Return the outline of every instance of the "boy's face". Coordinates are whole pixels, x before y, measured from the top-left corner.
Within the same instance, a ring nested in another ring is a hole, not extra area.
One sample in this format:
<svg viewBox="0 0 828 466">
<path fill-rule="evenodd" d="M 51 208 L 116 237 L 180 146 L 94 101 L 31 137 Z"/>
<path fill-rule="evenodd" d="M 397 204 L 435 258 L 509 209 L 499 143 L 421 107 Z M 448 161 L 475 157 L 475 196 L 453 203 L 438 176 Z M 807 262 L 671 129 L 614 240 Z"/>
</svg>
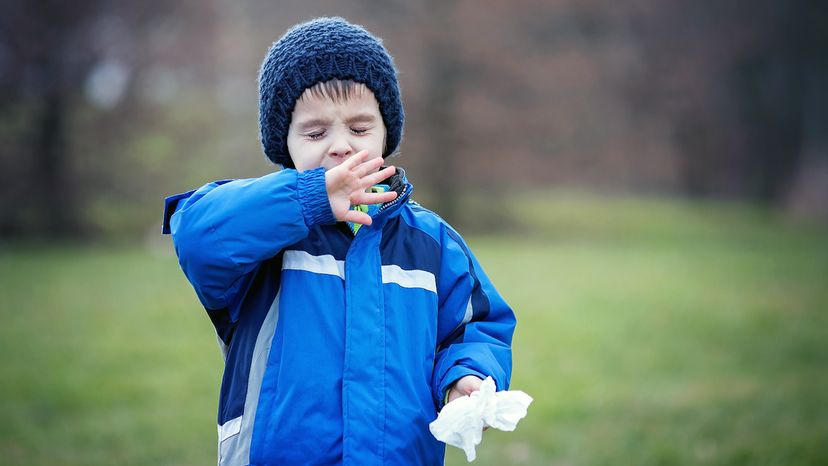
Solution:
<svg viewBox="0 0 828 466">
<path fill-rule="evenodd" d="M 370 158 L 382 157 L 386 130 L 379 109 L 379 105 L 372 92 L 365 85 L 359 84 L 361 88 L 346 98 L 334 99 L 326 95 L 318 95 L 308 90 L 297 100 L 288 133 L 287 143 L 290 156 L 296 168 L 300 172 L 320 167 L 327 169 L 335 167 L 362 150 L 368 150 Z"/>
</svg>

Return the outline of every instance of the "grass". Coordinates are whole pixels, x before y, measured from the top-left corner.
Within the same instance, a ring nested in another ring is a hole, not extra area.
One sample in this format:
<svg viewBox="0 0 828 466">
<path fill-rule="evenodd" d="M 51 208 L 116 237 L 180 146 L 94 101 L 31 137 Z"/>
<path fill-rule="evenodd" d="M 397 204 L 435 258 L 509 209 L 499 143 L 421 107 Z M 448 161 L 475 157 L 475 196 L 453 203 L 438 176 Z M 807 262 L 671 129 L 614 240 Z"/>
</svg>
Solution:
<svg viewBox="0 0 828 466">
<path fill-rule="evenodd" d="M 640 199 L 608 199 L 540 194 L 522 199 L 512 211 L 521 233 L 467 238 L 474 251 L 517 314 L 512 388 L 527 391 L 536 400 L 515 433 L 487 431 L 475 465 L 723 464 L 816 465 L 828 462 L 828 229 L 790 224 L 771 213 L 743 206 Z M 34 465 L 159 464 L 210 464 L 215 462 L 215 408 L 222 365 L 213 332 L 166 243 L 158 247 L 10 247 L 0 249 L 0 348 L 5 356 L 0 361 L 0 455 L 4 464 Z M 461 451 L 449 448 L 447 465 L 467 464 Z"/>
</svg>

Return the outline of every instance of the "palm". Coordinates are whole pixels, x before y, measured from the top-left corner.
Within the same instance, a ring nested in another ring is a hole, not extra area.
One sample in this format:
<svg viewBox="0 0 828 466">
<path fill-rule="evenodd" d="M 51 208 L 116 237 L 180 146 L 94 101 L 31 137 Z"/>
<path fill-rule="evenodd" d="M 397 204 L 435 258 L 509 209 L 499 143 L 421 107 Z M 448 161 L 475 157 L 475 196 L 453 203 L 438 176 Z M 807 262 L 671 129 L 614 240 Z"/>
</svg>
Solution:
<svg viewBox="0 0 828 466">
<path fill-rule="evenodd" d="M 366 193 L 365 189 L 382 181 L 395 173 L 395 167 L 391 166 L 378 171 L 383 162 L 383 158 L 374 158 L 367 160 L 368 154 L 365 150 L 358 153 L 338 166 L 327 171 L 325 175 L 326 187 L 331 208 L 335 218 L 339 221 L 349 221 L 367 225 L 371 225 L 371 217 L 362 212 L 350 210 L 350 206 L 356 204 L 372 204 L 388 202 L 396 198 L 397 193 L 392 191 L 383 193 Z"/>
</svg>

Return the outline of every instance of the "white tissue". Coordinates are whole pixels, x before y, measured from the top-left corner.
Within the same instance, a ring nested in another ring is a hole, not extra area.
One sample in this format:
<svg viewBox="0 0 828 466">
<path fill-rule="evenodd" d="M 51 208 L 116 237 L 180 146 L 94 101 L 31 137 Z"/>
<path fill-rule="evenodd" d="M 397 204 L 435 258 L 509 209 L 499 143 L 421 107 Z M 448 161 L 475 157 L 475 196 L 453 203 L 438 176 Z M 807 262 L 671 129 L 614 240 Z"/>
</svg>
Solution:
<svg viewBox="0 0 828 466">
<path fill-rule="evenodd" d="M 491 377 L 487 377 L 482 383 L 480 389 L 467 396 L 462 396 L 445 405 L 439 414 L 436 420 L 429 425 L 430 430 L 436 439 L 450 445 L 463 449 L 469 462 L 473 461 L 476 457 L 475 447 L 481 442 L 483 428 L 487 426 L 504 431 L 514 431 L 519 420 L 526 416 L 528 407 L 533 401 L 532 397 L 522 391 L 504 391 L 496 392 L 494 382 Z"/>
</svg>

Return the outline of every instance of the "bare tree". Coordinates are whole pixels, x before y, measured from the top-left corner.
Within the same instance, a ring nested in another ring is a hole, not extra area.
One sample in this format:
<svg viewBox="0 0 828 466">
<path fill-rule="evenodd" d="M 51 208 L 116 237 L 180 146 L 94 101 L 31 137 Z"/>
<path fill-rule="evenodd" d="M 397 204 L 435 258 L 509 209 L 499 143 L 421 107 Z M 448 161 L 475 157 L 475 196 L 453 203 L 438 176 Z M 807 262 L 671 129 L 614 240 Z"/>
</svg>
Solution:
<svg viewBox="0 0 828 466">
<path fill-rule="evenodd" d="M 74 39 L 80 34 L 97 5 L 96 1 L 63 2 L 39 0 L 30 2 L 8 2 L 3 8 L 0 31 L 14 67 L 9 67 L 11 72 L 1 89 L 9 103 L 3 110 L 12 113 L 3 115 L 4 119 L 19 118 L 20 114 L 29 121 L 21 129 L 27 135 L 20 144 L 6 144 L 0 159 L 7 185 L 3 203 L 4 214 L 0 220 L 0 234 L 10 234 L 22 229 L 51 236 L 71 235 L 79 231 L 77 211 L 78 207 L 67 158 L 67 110 L 73 89 L 72 82 L 89 62 L 87 50 L 74 48 L 79 43 Z"/>
</svg>

